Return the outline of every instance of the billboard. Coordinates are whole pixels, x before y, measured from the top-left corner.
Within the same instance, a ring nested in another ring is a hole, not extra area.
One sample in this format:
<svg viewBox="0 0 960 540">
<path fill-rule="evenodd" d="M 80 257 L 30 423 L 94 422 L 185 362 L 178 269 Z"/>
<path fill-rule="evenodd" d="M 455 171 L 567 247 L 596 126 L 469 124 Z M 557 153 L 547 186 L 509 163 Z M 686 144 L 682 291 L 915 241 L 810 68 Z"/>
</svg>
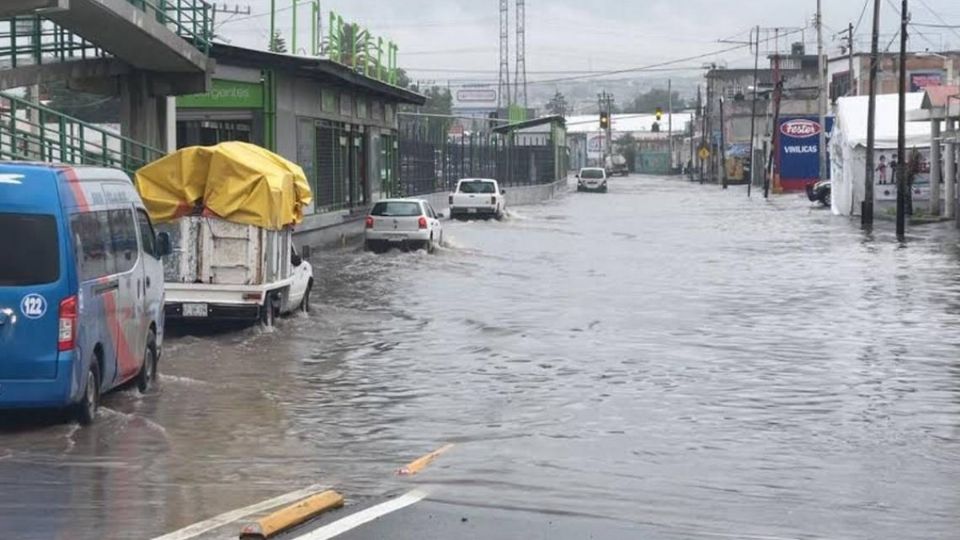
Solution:
<svg viewBox="0 0 960 540">
<path fill-rule="evenodd" d="M 455 114 L 462 114 L 482 116 L 498 111 L 498 89 L 494 86 L 466 86 L 452 90 L 452 109 Z"/>
<path fill-rule="evenodd" d="M 876 158 L 876 167 L 874 175 L 875 189 L 875 197 L 877 201 L 897 201 L 897 185 L 896 176 L 897 154 L 896 150 L 878 150 Z M 916 149 L 917 155 L 916 168 L 911 191 L 913 201 L 930 201 L 930 176 L 931 172 L 929 148 Z M 907 159 L 911 159 L 914 149 L 907 149 Z"/>
<path fill-rule="evenodd" d="M 916 92 L 923 91 L 925 88 L 933 86 L 943 86 L 945 77 L 943 70 L 935 70 L 933 71 L 914 71 L 908 73 L 910 92 Z"/>
<path fill-rule="evenodd" d="M 822 129 L 818 117 L 810 117 L 781 117 L 779 124 L 779 146 L 778 159 L 781 184 L 784 190 L 795 191 L 804 190 L 807 184 L 819 180 L 819 161 L 820 157 L 819 138 Z M 829 135 L 833 125 L 833 117 L 827 117 L 827 143 L 829 148 Z M 829 163 L 829 154 L 827 158 Z"/>
</svg>

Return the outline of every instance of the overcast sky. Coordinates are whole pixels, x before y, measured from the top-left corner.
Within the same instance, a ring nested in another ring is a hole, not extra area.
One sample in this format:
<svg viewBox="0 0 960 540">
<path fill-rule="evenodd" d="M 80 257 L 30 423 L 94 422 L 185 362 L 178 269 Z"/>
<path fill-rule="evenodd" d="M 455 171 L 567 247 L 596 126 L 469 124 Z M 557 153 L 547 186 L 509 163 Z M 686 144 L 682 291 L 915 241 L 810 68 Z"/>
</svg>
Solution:
<svg viewBox="0 0 960 540">
<path fill-rule="evenodd" d="M 715 52 L 732 46 L 718 43 L 719 39 L 747 40 L 750 26 L 794 28 L 808 26 L 803 35 L 812 53 L 816 35 L 811 25 L 817 1 L 813 0 L 527 0 L 527 66 L 529 80 L 559 78 L 572 71 L 614 70 L 644 66 Z M 394 40 L 400 47 L 399 63 L 414 79 L 437 80 L 460 79 L 495 79 L 498 66 L 498 0 L 323 0 L 321 4 L 325 30 L 329 9 L 370 29 L 375 34 Z M 219 34 L 235 45 L 263 48 L 268 41 L 270 0 L 238 0 L 241 7 L 250 6 L 252 16 L 218 14 Z M 834 35 L 860 19 L 865 0 L 824 0 L 825 39 L 832 52 L 838 50 L 840 41 Z M 911 0 L 912 21 L 921 24 L 960 24 L 960 0 Z M 960 29 L 945 29 L 916 26 L 911 37 L 911 50 L 960 48 Z M 679 67 L 694 68 L 706 62 L 725 62 L 729 67 L 751 66 L 751 56 L 746 48 L 679 63 Z M 885 35 L 880 47 L 889 45 L 899 22 L 895 8 L 901 0 L 883 0 L 882 16 Z M 290 45 L 292 0 L 277 0 L 277 25 Z M 310 39 L 310 7 L 300 5 L 298 48 L 304 48 Z M 860 48 L 868 47 L 872 1 L 855 35 Z"/>
</svg>

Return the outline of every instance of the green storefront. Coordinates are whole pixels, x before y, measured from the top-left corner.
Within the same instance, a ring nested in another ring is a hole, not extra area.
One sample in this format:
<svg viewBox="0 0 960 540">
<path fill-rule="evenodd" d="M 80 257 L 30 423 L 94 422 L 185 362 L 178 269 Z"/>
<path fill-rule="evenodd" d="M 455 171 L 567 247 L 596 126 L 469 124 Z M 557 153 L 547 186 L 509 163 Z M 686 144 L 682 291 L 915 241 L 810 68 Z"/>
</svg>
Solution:
<svg viewBox="0 0 960 540">
<path fill-rule="evenodd" d="M 228 141 L 240 141 L 249 142 L 271 149 L 275 148 L 273 126 L 273 102 L 269 81 L 273 78 L 266 72 L 256 81 L 229 80 L 217 78 L 213 79 L 211 90 L 203 94 L 181 96 L 177 98 L 177 144 L 179 148 L 198 145 L 211 145 Z"/>
</svg>

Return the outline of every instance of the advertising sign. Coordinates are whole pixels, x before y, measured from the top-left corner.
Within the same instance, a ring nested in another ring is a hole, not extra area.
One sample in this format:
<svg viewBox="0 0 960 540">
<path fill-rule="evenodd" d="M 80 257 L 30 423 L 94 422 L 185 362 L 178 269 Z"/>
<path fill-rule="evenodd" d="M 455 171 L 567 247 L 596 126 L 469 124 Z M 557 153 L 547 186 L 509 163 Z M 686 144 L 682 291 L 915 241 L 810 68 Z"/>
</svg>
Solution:
<svg viewBox="0 0 960 540">
<path fill-rule="evenodd" d="M 925 88 L 933 86 L 942 86 L 944 83 L 944 71 L 915 71 L 908 74 L 909 78 L 910 92 L 916 92 L 923 91 Z"/>
<path fill-rule="evenodd" d="M 256 109 L 264 107 L 264 93 L 262 84 L 218 79 L 213 79 L 211 90 L 205 94 L 185 95 L 177 98 L 177 106 L 183 108 L 252 108 Z"/>
<path fill-rule="evenodd" d="M 587 138 L 587 157 L 591 160 L 599 160 L 603 158 L 603 153 L 606 146 L 606 136 L 602 133 L 595 133 L 593 134 L 589 134 Z"/>
<path fill-rule="evenodd" d="M 896 176 L 897 154 L 896 150 L 884 150 L 878 152 L 876 158 L 877 166 L 874 174 L 875 182 L 875 197 L 877 201 L 897 201 L 897 183 Z M 929 200 L 930 194 L 930 149 L 917 149 L 918 161 L 912 187 L 912 199 L 916 201 Z M 908 149 L 907 154 L 908 161 L 913 153 L 914 149 Z"/>
<path fill-rule="evenodd" d="M 819 180 L 819 137 L 822 129 L 818 117 L 788 117 L 780 119 L 779 132 L 779 159 L 781 183 L 785 190 L 803 190 L 808 183 Z M 828 146 L 829 144 L 829 134 L 833 124 L 833 118 L 828 116 L 827 120 Z"/>
<path fill-rule="evenodd" d="M 490 86 L 468 86 L 457 89 L 452 92 L 452 109 L 455 114 L 464 114 L 484 116 L 490 113 L 498 112 L 498 91 L 496 87 Z"/>
</svg>

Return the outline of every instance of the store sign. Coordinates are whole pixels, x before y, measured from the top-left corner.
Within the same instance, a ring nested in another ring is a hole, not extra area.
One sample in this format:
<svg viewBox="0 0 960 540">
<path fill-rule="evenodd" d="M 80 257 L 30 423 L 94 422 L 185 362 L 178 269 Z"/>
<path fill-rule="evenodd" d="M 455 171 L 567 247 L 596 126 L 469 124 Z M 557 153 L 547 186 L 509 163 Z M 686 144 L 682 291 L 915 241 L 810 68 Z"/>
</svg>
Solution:
<svg viewBox="0 0 960 540">
<path fill-rule="evenodd" d="M 941 86 L 944 84 L 944 75 L 943 71 L 927 71 L 923 72 L 913 72 L 909 73 L 909 79 L 911 92 L 917 92 L 922 91 L 928 87 Z"/>
<path fill-rule="evenodd" d="M 262 84 L 214 79 L 211 90 L 206 93 L 183 96 L 177 97 L 177 106 L 181 108 L 264 108 L 264 94 Z"/>
<path fill-rule="evenodd" d="M 452 110 L 460 112 L 490 113 L 497 111 L 498 105 L 498 91 L 496 87 L 484 86 L 474 86 L 457 89 L 452 94 Z"/>
<path fill-rule="evenodd" d="M 819 136 L 821 129 L 819 122 L 805 119 L 794 119 L 786 122 L 781 125 L 781 133 L 785 136 L 800 139 Z"/>
<path fill-rule="evenodd" d="M 780 134 L 779 147 L 780 176 L 785 189 L 802 189 L 804 184 L 819 179 L 820 154 L 819 139 L 822 129 L 818 118 L 808 117 L 781 118 L 779 130 Z M 833 118 L 827 117 L 827 129 L 828 137 L 833 124 Z"/>
</svg>

